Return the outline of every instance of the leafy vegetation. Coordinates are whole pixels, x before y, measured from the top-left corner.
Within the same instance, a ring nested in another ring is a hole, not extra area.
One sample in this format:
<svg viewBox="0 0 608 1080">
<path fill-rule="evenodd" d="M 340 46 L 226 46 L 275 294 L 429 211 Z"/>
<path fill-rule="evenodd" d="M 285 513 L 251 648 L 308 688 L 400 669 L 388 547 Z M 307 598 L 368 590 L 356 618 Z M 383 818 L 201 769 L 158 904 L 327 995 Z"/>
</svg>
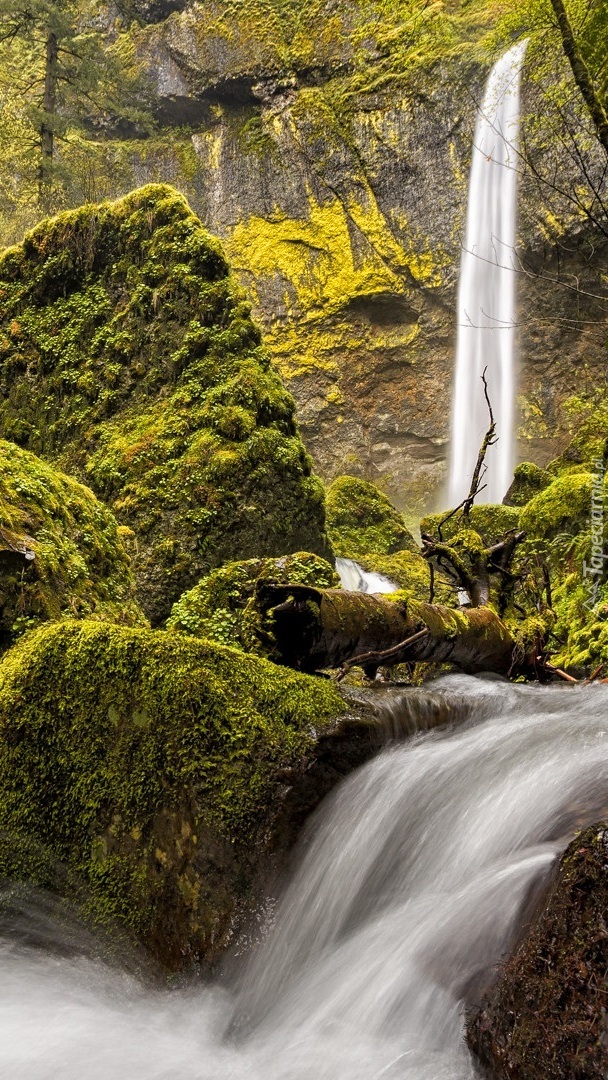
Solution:
<svg viewBox="0 0 608 1080">
<path fill-rule="evenodd" d="M 76 165 L 69 151 L 93 141 L 92 132 L 102 136 L 122 122 L 143 124 L 148 118 L 142 74 L 125 27 L 116 20 L 111 35 L 97 4 L 86 0 L 0 0 L 0 85 L 7 124 L 3 124 L 4 166 L 7 175 L 4 187 L 4 215 L 39 215 L 63 207 L 73 193 L 69 167 Z"/>
</svg>

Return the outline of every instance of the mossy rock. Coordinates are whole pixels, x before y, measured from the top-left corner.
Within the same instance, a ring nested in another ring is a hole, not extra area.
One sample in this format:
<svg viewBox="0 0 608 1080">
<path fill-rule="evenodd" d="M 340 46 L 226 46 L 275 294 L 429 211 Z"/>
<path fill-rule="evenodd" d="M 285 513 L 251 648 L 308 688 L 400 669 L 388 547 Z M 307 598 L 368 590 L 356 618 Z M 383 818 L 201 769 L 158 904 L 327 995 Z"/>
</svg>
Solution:
<svg viewBox="0 0 608 1080">
<path fill-rule="evenodd" d="M 230 559 L 280 555 L 299 550 L 330 555 L 324 528 L 324 494 L 296 428 L 294 402 L 272 369 L 243 292 L 233 278 L 218 241 L 209 235 L 178 192 L 165 185 L 148 185 L 113 203 L 89 205 L 42 222 L 0 259 L 0 434 L 78 476 L 111 506 L 120 522 L 136 532 L 138 553 L 135 568 L 141 602 L 154 624 L 164 620 L 178 596 L 213 568 Z"/>
<path fill-rule="evenodd" d="M 552 539 L 563 533 L 574 535 L 585 529 L 589 522 L 593 476 L 585 471 L 563 473 L 556 477 L 551 484 L 538 494 L 522 509 L 520 520 L 521 527 L 529 537 Z"/>
<path fill-rule="evenodd" d="M 567 1080 L 604 1080 L 608 1072 L 608 1049 L 606 1039 L 606 1007 L 608 958 L 608 933 L 605 922 L 608 899 L 608 826 L 601 823 L 576 836 L 563 857 L 544 908 L 520 948 L 501 970 L 499 981 L 479 1011 L 469 1017 L 467 1035 L 469 1044 L 495 1080 Z"/>
<path fill-rule="evenodd" d="M 549 463 L 547 469 L 550 474 L 555 475 L 572 471 L 575 467 L 586 468 L 588 472 L 603 460 L 605 469 L 608 453 L 608 405 L 606 401 L 605 390 L 598 390 L 593 395 L 571 398 L 564 402 L 564 408 L 569 415 L 574 433 L 570 441 L 560 456 Z"/>
<path fill-rule="evenodd" d="M 229 563 L 214 571 L 181 597 L 173 607 L 167 626 L 167 630 L 175 630 L 264 656 L 273 648 L 265 644 L 266 638 L 261 624 L 260 613 L 254 602 L 257 584 L 263 581 L 279 583 L 296 583 L 324 588 L 333 588 L 340 582 L 332 566 L 318 556 L 304 551 L 277 559 L 260 559 Z"/>
<path fill-rule="evenodd" d="M 346 558 L 356 558 L 360 555 L 372 554 L 387 555 L 406 550 L 414 552 L 419 549 L 403 520 L 386 495 L 371 482 L 351 476 L 342 476 L 333 481 L 327 492 L 326 501 L 327 528 L 335 555 Z"/>
<path fill-rule="evenodd" d="M 117 921 L 170 969 L 213 958 L 229 938 L 239 906 L 252 901 L 252 883 L 285 792 L 290 790 L 286 771 L 298 765 L 307 773 L 307 755 L 346 707 L 333 683 L 282 669 L 264 660 L 178 634 L 84 622 L 65 622 L 43 626 L 18 642 L 0 663 L 0 875 L 55 889 L 58 867 L 71 895 L 93 920 Z"/>
<path fill-rule="evenodd" d="M 503 501 L 505 505 L 513 507 L 521 507 L 525 505 L 537 494 L 548 486 L 553 478 L 549 472 L 530 462 L 523 462 L 515 468 L 513 481 Z"/>
<path fill-rule="evenodd" d="M 575 471 L 561 472 L 546 489 L 532 500 L 522 511 L 522 526 L 527 529 L 530 539 L 526 545 L 534 557 L 540 557 L 550 569 L 552 592 L 552 605 L 557 617 L 551 642 L 553 663 L 575 675 L 587 676 L 601 664 L 608 665 L 608 589 L 606 560 L 605 515 L 607 487 L 601 471 L 590 473 L 579 467 Z"/>
<path fill-rule="evenodd" d="M 20 634 L 42 622 L 62 618 L 92 618 L 130 625 L 146 625 L 146 620 L 135 598 L 135 586 L 127 547 L 130 540 L 128 529 L 121 529 L 112 513 L 95 496 L 91 490 L 30 453 L 9 442 L 0 439 L 0 650 L 11 644 Z"/>
<path fill-rule="evenodd" d="M 555 665 L 581 677 L 589 676 L 601 663 L 604 676 L 608 675 L 608 583 L 600 582 L 597 592 L 591 592 L 593 579 L 585 579 L 579 571 L 567 573 L 560 581 L 554 591 L 554 606 L 558 616 L 555 632 L 556 643 L 551 660 Z"/>
<path fill-rule="evenodd" d="M 469 516 L 469 521 L 465 528 L 470 529 L 479 534 L 485 544 L 490 545 L 502 538 L 504 534 L 519 527 L 519 511 L 517 507 L 500 504 L 481 504 L 472 506 Z M 443 542 L 451 542 L 458 532 L 463 531 L 463 523 L 461 515 L 457 514 L 442 524 L 443 520 L 446 516 L 446 512 L 438 514 L 430 514 L 424 517 L 420 523 L 421 532 L 425 532 L 438 539 L 439 535 L 438 528 L 442 526 Z"/>
</svg>

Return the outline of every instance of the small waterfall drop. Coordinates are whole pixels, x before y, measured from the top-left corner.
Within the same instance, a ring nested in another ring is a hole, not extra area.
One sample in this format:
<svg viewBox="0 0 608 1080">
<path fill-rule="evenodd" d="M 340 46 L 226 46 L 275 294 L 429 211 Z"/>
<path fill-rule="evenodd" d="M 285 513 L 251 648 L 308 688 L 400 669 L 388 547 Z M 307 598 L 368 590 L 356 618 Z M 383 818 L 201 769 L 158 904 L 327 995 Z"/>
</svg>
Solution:
<svg viewBox="0 0 608 1080">
<path fill-rule="evenodd" d="M 521 68 L 528 41 L 520 41 L 499 59 L 490 73 L 477 120 L 471 165 L 465 241 L 461 261 L 457 322 L 458 327 L 452 419 L 452 441 L 449 484 L 449 506 L 456 506 L 466 497 L 481 442 L 489 423 L 481 376 L 485 367 L 499 442 L 486 453 L 487 470 L 482 502 L 501 502 L 511 482 L 513 470 L 514 417 L 515 275 L 514 251 L 516 236 L 517 156 Z"/>
<path fill-rule="evenodd" d="M 365 571 L 355 560 L 341 558 L 335 558 L 336 568 L 342 586 L 345 590 L 366 593 L 390 593 L 398 591 L 398 586 L 384 575 L 378 573 Z"/>
</svg>

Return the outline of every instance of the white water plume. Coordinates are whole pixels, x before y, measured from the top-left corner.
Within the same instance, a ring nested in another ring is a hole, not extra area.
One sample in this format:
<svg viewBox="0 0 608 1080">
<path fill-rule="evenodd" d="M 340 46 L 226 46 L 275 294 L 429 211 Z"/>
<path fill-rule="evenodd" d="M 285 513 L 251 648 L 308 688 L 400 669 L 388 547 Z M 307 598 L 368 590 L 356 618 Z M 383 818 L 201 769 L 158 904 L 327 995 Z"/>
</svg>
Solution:
<svg viewBox="0 0 608 1080">
<path fill-rule="evenodd" d="M 471 1080 L 476 1074 L 463 1039 L 463 1009 L 512 943 L 533 888 L 544 879 L 575 828 L 602 816 L 608 779 L 608 686 L 541 688 L 511 685 L 501 681 L 452 676 L 408 695 L 409 708 L 428 714 L 428 699 L 453 701 L 457 725 L 419 734 L 405 744 L 393 744 L 347 780 L 319 811 L 302 846 L 300 865 L 282 901 L 268 937 L 249 960 L 238 988 L 199 985 L 162 992 L 90 958 L 30 947 L 6 935 L 0 957 L 0 1075 L 15 1080 L 313 1080 Z"/>
<path fill-rule="evenodd" d="M 481 376 L 485 368 L 499 441 L 486 454 L 487 473 L 481 502 L 501 502 L 511 482 L 514 462 L 515 327 L 515 256 L 520 77 L 527 41 L 518 42 L 498 60 L 490 73 L 476 124 L 470 174 L 466 234 L 461 261 L 457 319 L 458 325 L 452 419 L 452 439 L 449 484 L 449 505 L 456 506 L 466 497 L 477 457 L 489 420 Z"/>
</svg>

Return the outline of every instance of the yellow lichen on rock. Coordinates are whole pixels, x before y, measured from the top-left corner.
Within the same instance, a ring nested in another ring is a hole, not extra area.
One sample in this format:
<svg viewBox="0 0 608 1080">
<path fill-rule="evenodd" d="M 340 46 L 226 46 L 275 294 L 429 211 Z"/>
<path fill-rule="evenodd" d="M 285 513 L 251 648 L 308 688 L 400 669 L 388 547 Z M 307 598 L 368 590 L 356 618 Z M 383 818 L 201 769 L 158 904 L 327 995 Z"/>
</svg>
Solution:
<svg viewBox="0 0 608 1080">
<path fill-rule="evenodd" d="M 226 244 L 228 255 L 235 267 L 251 279 L 251 290 L 259 294 L 259 278 L 281 276 L 286 283 L 291 315 L 296 309 L 309 317 L 333 315 L 355 297 L 390 293 L 407 294 L 407 278 L 433 286 L 439 285 L 439 272 L 436 261 L 428 249 L 406 250 L 395 237 L 370 192 L 364 204 L 332 198 L 322 202 L 310 195 L 308 218 L 294 219 L 278 210 L 267 218 L 255 216 L 237 224 Z M 353 244 L 353 231 L 361 243 Z"/>
</svg>

